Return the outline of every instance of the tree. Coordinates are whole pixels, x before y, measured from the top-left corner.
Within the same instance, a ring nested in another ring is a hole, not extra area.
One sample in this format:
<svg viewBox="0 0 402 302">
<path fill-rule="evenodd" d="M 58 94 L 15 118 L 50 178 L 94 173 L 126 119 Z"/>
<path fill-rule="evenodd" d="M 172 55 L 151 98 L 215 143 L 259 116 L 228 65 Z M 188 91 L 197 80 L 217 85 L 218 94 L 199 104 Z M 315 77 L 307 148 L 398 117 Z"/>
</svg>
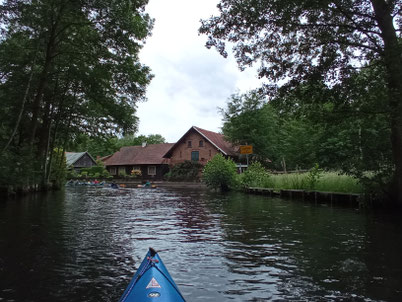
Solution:
<svg viewBox="0 0 402 302">
<path fill-rule="evenodd" d="M 266 98 L 262 96 L 255 91 L 251 91 L 241 95 L 238 94 L 234 95 L 228 100 L 226 108 L 220 109 L 223 116 L 223 124 L 222 131 L 229 141 L 235 144 L 249 144 L 253 145 L 254 158 L 266 163 L 269 158 L 269 167 L 275 169 L 297 169 L 295 168 L 307 169 L 314 165 L 317 160 L 317 144 L 321 131 L 310 119 L 292 114 L 291 110 L 285 107 L 273 106 L 279 103 L 285 103 L 279 101 L 267 103 Z M 292 107 L 292 111 L 296 110 Z"/>
<path fill-rule="evenodd" d="M 223 134 L 233 143 L 239 145 L 253 145 L 253 151 L 261 160 L 277 162 L 278 152 L 277 148 L 278 146 L 279 135 L 278 131 L 279 127 L 279 121 L 275 110 L 270 105 L 266 104 L 266 100 L 254 90 L 244 94 L 235 94 L 230 97 L 225 108 L 220 109 L 224 123 L 222 129 Z"/>
<path fill-rule="evenodd" d="M 348 79 L 356 68 L 362 68 L 365 64 L 374 62 L 384 67 L 386 82 L 387 97 L 383 100 L 384 106 L 390 108 L 389 121 L 391 128 L 390 140 L 392 148 L 393 163 L 395 168 L 394 179 L 396 190 L 395 200 L 402 206 L 402 49 L 400 44 L 402 21 L 402 0 L 353 0 L 349 1 L 333 0 L 318 1 L 314 0 L 278 0 L 250 1 L 221 0 L 218 6 L 221 15 L 202 21 L 200 32 L 208 35 L 207 47 L 216 47 L 222 55 L 227 56 L 225 41 L 234 43 L 233 50 L 240 67 L 244 68 L 259 61 L 261 65 L 258 71 L 259 76 L 274 82 L 287 81 L 289 86 L 295 87 L 308 81 L 315 80 L 329 87 Z M 275 94 L 277 85 L 265 85 L 267 93 Z"/>
<path fill-rule="evenodd" d="M 147 0 L 107 1 L 64 1 L 60 0 L 38 1 L 6 0 L 0 4 L 1 37 L 0 42 L 0 91 L 4 110 L 0 110 L 0 116 L 4 131 L 0 143 L 0 152 L 5 154 L 9 148 L 18 150 L 28 148 L 37 166 L 34 170 L 40 171 L 41 183 L 46 183 L 51 173 L 52 151 L 56 146 L 64 150 L 68 142 L 83 133 L 95 136 L 133 134 L 137 129 L 138 119 L 135 115 L 137 102 L 145 100 L 146 88 L 152 78 L 149 67 L 140 64 L 138 54 L 153 25 L 153 21 L 144 11 Z M 35 178 L 32 183 L 39 183 Z"/>
</svg>

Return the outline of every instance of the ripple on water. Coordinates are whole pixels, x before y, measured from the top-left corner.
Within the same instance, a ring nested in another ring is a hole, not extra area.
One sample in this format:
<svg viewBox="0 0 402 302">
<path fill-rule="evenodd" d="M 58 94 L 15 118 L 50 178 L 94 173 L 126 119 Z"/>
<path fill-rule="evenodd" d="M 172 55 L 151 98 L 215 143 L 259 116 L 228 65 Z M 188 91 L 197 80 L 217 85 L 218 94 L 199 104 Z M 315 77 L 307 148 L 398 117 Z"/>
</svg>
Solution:
<svg viewBox="0 0 402 302">
<path fill-rule="evenodd" d="M 202 191 L 181 191 L 158 188 L 154 190 L 94 188 L 68 188 L 64 196 L 36 201 L 34 208 L 28 201 L 0 208 L 0 277 L 8 276 L 5 286 L 0 281 L 0 301 L 117 301 L 140 263 L 148 247 L 152 246 L 160 251 L 161 257 L 189 302 L 208 301 L 338 301 L 367 301 L 396 300 L 402 295 L 396 284 L 402 284 L 400 255 L 402 245 L 400 228 L 383 237 L 377 222 L 370 232 L 370 219 L 351 211 L 326 207 L 317 207 L 304 203 L 237 194 L 219 195 Z M 386 257 L 376 257 L 391 250 L 391 246 L 399 252 Z M 387 240 L 375 245 L 379 238 Z"/>
</svg>

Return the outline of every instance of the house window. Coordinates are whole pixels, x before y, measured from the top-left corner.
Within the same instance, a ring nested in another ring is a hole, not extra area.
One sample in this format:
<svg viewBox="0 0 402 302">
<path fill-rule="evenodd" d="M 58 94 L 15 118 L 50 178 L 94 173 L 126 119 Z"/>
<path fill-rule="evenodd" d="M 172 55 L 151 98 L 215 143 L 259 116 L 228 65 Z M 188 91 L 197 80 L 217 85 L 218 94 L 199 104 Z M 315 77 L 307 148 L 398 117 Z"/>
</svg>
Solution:
<svg viewBox="0 0 402 302">
<path fill-rule="evenodd" d="M 191 161 L 199 161 L 199 151 L 192 151 L 191 154 Z"/>
<path fill-rule="evenodd" d="M 182 151 L 180 151 L 180 158 L 182 158 Z"/>
<path fill-rule="evenodd" d="M 204 142 L 205 141 L 201 140 L 199 142 L 199 147 L 203 147 L 204 146 Z"/>
<path fill-rule="evenodd" d="M 125 175 L 126 173 L 126 169 L 123 165 L 123 167 L 119 167 L 118 170 L 118 174 L 121 175 Z"/>
<path fill-rule="evenodd" d="M 148 166 L 148 175 L 152 176 L 156 175 L 156 166 Z"/>
<path fill-rule="evenodd" d="M 188 141 L 187 143 L 187 147 L 190 148 L 192 147 L 192 141 Z"/>
<path fill-rule="evenodd" d="M 116 167 L 110 167 L 109 170 L 110 174 L 112 175 L 116 175 Z"/>
<path fill-rule="evenodd" d="M 209 157 L 213 156 L 212 155 L 212 153 L 210 149 L 209 151 Z"/>
</svg>

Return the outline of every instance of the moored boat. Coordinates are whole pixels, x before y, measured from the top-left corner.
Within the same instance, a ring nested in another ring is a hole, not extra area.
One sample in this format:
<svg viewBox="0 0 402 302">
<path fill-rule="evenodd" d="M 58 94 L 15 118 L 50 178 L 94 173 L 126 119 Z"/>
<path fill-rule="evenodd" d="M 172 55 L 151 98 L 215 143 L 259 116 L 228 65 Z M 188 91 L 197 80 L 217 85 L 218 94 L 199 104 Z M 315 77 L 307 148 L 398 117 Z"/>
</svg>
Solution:
<svg viewBox="0 0 402 302">
<path fill-rule="evenodd" d="M 186 302 L 166 268 L 158 254 L 154 249 L 150 248 L 147 254 L 141 264 L 119 301 L 120 302 L 146 302 L 150 301 L 159 302 Z"/>
</svg>

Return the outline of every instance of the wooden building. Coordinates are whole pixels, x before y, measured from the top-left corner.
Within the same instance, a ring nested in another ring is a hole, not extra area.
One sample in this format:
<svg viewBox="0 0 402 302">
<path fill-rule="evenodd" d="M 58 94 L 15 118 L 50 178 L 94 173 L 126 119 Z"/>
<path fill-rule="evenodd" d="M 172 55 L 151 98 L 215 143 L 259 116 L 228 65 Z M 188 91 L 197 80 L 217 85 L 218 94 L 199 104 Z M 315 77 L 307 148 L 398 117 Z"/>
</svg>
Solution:
<svg viewBox="0 0 402 302">
<path fill-rule="evenodd" d="M 96 162 L 92 156 L 87 152 L 65 152 L 66 159 L 66 163 L 68 168 L 72 168 L 77 172 L 78 172 L 83 168 L 88 168 L 93 166 L 96 165 Z"/>
<path fill-rule="evenodd" d="M 117 152 L 110 156 L 104 158 L 104 163 L 106 168 L 112 176 L 130 175 L 132 170 L 141 170 L 141 179 L 155 180 L 159 180 L 163 178 L 163 175 L 169 171 L 169 160 L 162 156 L 174 145 L 170 143 L 164 143 L 162 144 L 153 144 L 149 145 L 145 144 L 141 146 L 131 146 L 123 147 Z"/>
<path fill-rule="evenodd" d="M 219 152 L 226 157 L 237 160 L 238 156 L 238 150 L 225 140 L 223 135 L 215 132 L 210 131 L 193 126 L 181 137 L 179 141 L 172 146 L 164 155 L 165 158 L 170 159 L 170 165 L 174 166 L 185 161 L 196 161 L 204 165 Z"/>
</svg>

